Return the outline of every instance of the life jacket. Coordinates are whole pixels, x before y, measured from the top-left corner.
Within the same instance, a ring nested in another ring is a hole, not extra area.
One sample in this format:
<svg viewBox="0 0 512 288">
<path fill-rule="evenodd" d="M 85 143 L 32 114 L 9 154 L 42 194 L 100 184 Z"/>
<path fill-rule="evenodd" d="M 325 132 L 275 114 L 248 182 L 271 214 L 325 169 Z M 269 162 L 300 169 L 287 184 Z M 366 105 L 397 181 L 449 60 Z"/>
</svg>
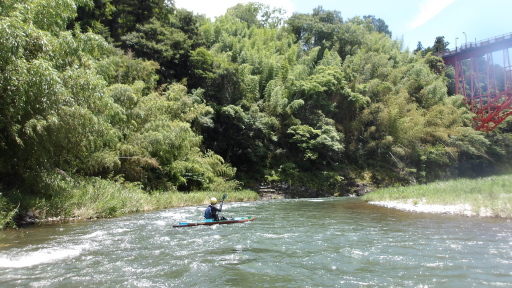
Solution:
<svg viewBox="0 0 512 288">
<path fill-rule="evenodd" d="M 212 216 L 211 209 L 211 205 L 210 205 L 206 208 L 205 212 L 205 216 L 204 214 L 205 219 L 209 219 L 213 218 Z"/>
</svg>

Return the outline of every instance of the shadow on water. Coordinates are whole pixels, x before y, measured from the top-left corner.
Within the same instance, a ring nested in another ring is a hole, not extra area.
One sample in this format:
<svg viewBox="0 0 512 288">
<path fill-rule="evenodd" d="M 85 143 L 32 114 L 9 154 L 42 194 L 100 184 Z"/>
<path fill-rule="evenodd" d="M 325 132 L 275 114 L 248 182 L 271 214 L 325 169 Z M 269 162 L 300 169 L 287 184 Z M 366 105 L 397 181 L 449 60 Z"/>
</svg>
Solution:
<svg viewBox="0 0 512 288">
<path fill-rule="evenodd" d="M 234 287 L 356 287 L 365 286 L 434 287 L 489 286 L 512 287 L 512 223 L 506 220 L 406 212 L 367 204 L 356 198 L 325 198 L 320 199 L 278 200 L 268 202 L 226 203 L 223 210 L 226 216 L 255 216 L 255 222 L 227 225 L 175 228 L 171 225 L 186 219 L 200 219 L 205 207 L 192 207 L 173 209 L 92 222 L 85 222 L 0 232 L 1 242 L 10 246 L 0 246 L 0 287 L 80 287 L 84 285 L 110 287 L 205 287 L 213 286 Z"/>
</svg>

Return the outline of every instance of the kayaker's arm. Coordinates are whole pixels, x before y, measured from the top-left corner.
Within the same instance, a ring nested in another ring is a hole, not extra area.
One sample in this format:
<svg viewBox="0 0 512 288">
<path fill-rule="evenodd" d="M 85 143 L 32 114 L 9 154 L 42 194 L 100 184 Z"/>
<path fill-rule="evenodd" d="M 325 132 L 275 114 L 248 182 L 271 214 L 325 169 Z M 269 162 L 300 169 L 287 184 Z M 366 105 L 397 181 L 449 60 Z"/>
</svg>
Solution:
<svg viewBox="0 0 512 288">
<path fill-rule="evenodd" d="M 217 209 L 217 207 L 213 205 L 211 206 L 212 212 L 221 212 L 222 210 L 222 202 L 219 209 L 218 207 Z"/>
</svg>

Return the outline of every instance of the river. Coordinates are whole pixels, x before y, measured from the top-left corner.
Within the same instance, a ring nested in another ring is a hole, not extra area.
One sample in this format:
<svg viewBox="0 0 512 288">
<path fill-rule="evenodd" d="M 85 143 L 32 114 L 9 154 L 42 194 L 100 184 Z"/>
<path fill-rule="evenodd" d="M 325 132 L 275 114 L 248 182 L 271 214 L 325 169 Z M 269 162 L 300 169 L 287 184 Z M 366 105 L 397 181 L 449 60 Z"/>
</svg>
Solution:
<svg viewBox="0 0 512 288">
<path fill-rule="evenodd" d="M 512 287 L 512 221 L 504 219 L 482 218 L 407 212 L 367 204 L 356 198 L 323 198 L 319 199 L 279 200 L 224 204 L 223 216 L 253 216 L 257 219 L 252 222 L 228 225 L 173 228 L 173 224 L 185 219 L 196 220 L 201 217 L 204 207 L 177 208 L 102 220 L 40 226 L 0 232 L 0 287 L 392 287 Z"/>
</svg>

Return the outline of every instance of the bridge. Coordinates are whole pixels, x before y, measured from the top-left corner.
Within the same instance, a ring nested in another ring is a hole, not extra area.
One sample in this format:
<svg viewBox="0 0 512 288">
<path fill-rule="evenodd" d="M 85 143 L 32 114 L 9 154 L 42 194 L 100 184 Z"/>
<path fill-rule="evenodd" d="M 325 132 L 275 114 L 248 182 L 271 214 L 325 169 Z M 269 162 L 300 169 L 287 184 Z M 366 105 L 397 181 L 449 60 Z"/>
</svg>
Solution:
<svg viewBox="0 0 512 288">
<path fill-rule="evenodd" d="M 455 69 L 455 93 L 463 95 L 466 103 L 470 109 L 476 116 L 474 117 L 475 129 L 488 132 L 493 130 L 509 116 L 512 115 L 512 69 L 510 60 L 509 51 L 512 46 L 512 33 L 508 33 L 478 42 L 471 42 L 463 44 L 453 50 L 442 52 L 436 55 L 442 57 L 446 65 L 452 65 Z"/>
</svg>

